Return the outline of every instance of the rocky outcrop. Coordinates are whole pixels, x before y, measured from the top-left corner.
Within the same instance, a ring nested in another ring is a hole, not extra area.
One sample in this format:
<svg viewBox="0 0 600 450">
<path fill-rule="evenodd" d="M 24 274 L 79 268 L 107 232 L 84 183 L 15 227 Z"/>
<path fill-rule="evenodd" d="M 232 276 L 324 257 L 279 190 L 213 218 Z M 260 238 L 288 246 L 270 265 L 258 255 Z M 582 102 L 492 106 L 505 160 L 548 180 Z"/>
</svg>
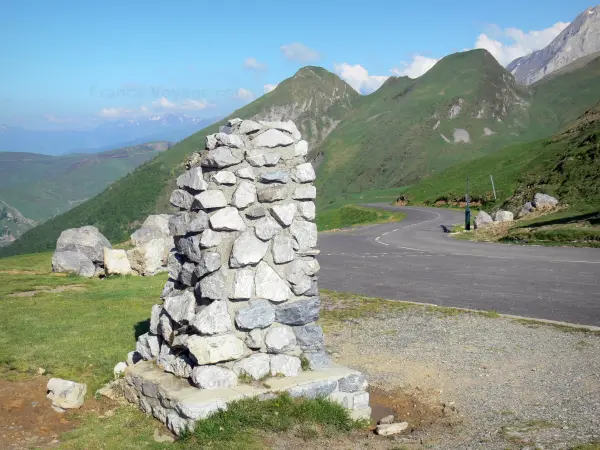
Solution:
<svg viewBox="0 0 600 450">
<path fill-rule="evenodd" d="M 102 235 L 96 227 L 92 226 L 85 226 L 80 228 L 67 229 L 61 233 L 57 242 L 56 249 L 52 259 L 52 268 L 54 272 L 63 272 L 72 273 L 83 276 L 91 277 L 104 271 L 104 248 L 112 249 L 110 242 Z"/>
<path fill-rule="evenodd" d="M 522 218 L 534 212 L 535 211 L 543 213 L 544 212 L 549 212 L 557 208 L 559 203 L 559 200 L 552 196 L 546 194 L 540 193 L 536 193 L 533 198 L 531 202 L 526 202 L 521 208 L 518 214 L 518 218 Z"/>
<path fill-rule="evenodd" d="M 583 12 L 569 25 L 547 46 L 528 55 L 516 59 L 507 66 L 507 70 L 511 72 L 520 83 L 531 84 L 579 59 L 600 51 L 600 6 L 589 8 Z"/>
</svg>

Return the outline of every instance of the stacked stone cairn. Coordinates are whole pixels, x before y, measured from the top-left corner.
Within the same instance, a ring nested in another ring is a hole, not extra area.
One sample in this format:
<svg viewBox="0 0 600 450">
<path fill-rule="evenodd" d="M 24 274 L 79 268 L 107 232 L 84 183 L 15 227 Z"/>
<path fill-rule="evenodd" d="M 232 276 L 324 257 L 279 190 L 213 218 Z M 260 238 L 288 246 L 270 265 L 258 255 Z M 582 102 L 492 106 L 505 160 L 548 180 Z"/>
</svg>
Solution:
<svg viewBox="0 0 600 450">
<path fill-rule="evenodd" d="M 314 323 L 318 318 L 320 306 L 317 284 L 317 229 L 315 223 L 315 173 L 311 164 L 306 162 L 308 147 L 293 122 L 258 122 L 250 120 L 233 119 L 218 133 L 206 136 L 206 150 L 192 156 L 189 169 L 177 178 L 177 187 L 169 201 L 181 210 L 169 219 L 170 232 L 175 238 L 175 249 L 168 261 L 169 277 L 161 296 L 164 302 L 152 308 L 149 332 L 139 337 L 136 350 L 129 355 L 129 363 L 138 358 L 155 361 L 158 367 L 179 377 L 188 378 L 200 389 L 235 387 L 239 378 L 259 380 L 269 376 L 297 376 L 303 369 L 315 370 L 328 367 L 330 362 L 325 352 L 322 329 Z"/>
</svg>

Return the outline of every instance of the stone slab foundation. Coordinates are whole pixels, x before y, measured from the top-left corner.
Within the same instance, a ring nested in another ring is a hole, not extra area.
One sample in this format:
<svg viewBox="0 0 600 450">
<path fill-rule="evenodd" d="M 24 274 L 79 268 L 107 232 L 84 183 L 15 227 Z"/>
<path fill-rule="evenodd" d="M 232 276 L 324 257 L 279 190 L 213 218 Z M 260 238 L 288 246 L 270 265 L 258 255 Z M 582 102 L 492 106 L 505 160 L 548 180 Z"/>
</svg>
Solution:
<svg viewBox="0 0 600 450">
<path fill-rule="evenodd" d="M 304 371 L 293 377 L 275 377 L 265 379 L 261 386 L 241 383 L 227 388 L 199 389 L 193 386 L 186 380 L 164 371 L 151 362 L 140 362 L 128 367 L 125 372 L 124 395 L 128 401 L 136 405 L 145 413 L 154 417 L 163 423 L 177 436 L 187 429 L 192 432 L 196 421 L 207 417 L 220 409 L 226 409 L 229 402 L 250 397 L 257 397 L 264 400 L 270 398 L 279 393 L 287 392 L 293 397 L 315 398 L 321 396 L 339 403 L 349 410 L 351 417 L 355 419 L 369 419 L 371 412 L 369 405 L 369 394 L 365 391 L 367 383 L 364 375 L 357 371 L 333 363 L 327 368 L 316 371 Z"/>
</svg>

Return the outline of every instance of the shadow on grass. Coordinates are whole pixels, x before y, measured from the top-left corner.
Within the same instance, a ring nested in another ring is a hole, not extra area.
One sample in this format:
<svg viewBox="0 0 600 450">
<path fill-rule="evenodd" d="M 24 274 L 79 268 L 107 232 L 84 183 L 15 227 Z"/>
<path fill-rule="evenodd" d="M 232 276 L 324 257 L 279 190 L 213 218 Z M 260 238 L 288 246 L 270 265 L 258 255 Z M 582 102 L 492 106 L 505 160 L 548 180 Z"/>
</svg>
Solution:
<svg viewBox="0 0 600 450">
<path fill-rule="evenodd" d="M 583 221 L 589 221 L 592 225 L 596 225 L 600 224 L 600 211 L 595 211 L 595 212 L 558 218 L 546 221 L 541 221 L 534 223 L 520 226 L 519 228 L 536 228 L 544 226 L 552 225 L 565 224 L 575 223 Z"/>
<path fill-rule="evenodd" d="M 137 341 L 138 337 L 148 332 L 149 331 L 150 323 L 150 319 L 146 319 L 146 320 L 136 323 L 133 327 L 136 341 Z"/>
</svg>

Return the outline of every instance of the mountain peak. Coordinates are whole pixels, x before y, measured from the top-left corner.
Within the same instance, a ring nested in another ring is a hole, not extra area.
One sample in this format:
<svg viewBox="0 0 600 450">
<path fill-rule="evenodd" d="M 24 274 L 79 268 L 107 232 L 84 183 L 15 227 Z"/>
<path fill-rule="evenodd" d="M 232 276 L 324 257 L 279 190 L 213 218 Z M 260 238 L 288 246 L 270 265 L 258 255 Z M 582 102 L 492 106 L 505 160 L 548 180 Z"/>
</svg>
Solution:
<svg viewBox="0 0 600 450">
<path fill-rule="evenodd" d="M 559 69 L 581 58 L 600 51 L 600 5 L 586 9 L 581 13 L 547 46 L 530 54 L 512 61 L 507 68 L 515 77 L 518 81 L 524 84 L 531 84 Z"/>
</svg>

